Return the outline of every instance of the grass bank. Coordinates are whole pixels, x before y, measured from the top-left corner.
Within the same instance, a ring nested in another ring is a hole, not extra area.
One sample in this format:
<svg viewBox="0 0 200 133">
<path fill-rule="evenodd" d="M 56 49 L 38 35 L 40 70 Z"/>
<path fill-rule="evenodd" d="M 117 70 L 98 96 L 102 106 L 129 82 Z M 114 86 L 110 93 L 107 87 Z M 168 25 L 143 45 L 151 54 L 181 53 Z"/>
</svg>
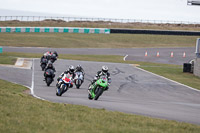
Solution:
<svg viewBox="0 0 200 133">
<path fill-rule="evenodd" d="M 132 23 L 123 23 L 98 21 L 92 21 L 94 22 L 86 21 L 72 21 L 68 22 L 57 20 L 58 21 L 51 19 L 53 20 L 44 21 L 30 22 L 32 21 L 27 22 L 21 21 L 1 21 L 0 23 L 0 27 L 6 27 L 8 26 L 13 27 L 18 26 L 23 27 L 21 26 L 30 27 L 80 27 L 99 28 L 120 28 L 139 29 L 153 29 L 170 30 L 182 30 L 199 31 L 200 29 L 200 25 L 198 24 L 165 24 L 141 23 L 136 23 L 138 22 Z"/>
<path fill-rule="evenodd" d="M 7 56 L 7 55 L 3 53 L 4 54 L 0 54 L 0 64 L 8 64 L 12 65 L 16 62 L 17 58 L 12 56 Z"/>
<path fill-rule="evenodd" d="M 165 64 L 151 63 L 147 62 L 129 61 L 123 61 L 123 56 L 113 55 L 70 55 L 62 54 L 58 56 L 61 59 L 75 60 L 94 61 L 105 62 L 122 63 L 133 64 L 137 64 L 141 65 L 139 67 L 143 69 L 154 73 L 165 77 L 181 83 L 200 90 L 200 78 L 193 75 L 194 74 L 188 73 L 183 73 L 183 69 L 182 66 L 178 65 Z M 30 53 L 16 53 L 4 52 L 4 53 L 0 55 L 0 58 L 1 60 L 1 56 L 12 58 L 18 57 L 33 58 L 39 58 L 43 55 L 42 54 Z"/>
<path fill-rule="evenodd" d="M 147 35 L 125 34 L 111 34 L 107 35 L 103 34 L 87 34 L 65 33 L 0 33 L 0 45 L 3 46 L 7 46 L 28 47 L 44 47 L 65 48 L 131 48 L 142 47 L 140 48 L 149 47 L 183 47 L 194 47 L 196 43 L 196 38 L 198 38 L 198 36 L 181 36 L 159 35 Z"/>
<path fill-rule="evenodd" d="M 200 129 L 200 126 L 184 123 L 166 120 L 157 119 L 141 116 L 134 115 L 117 112 L 107 111 L 103 109 L 95 109 L 83 106 L 66 104 L 53 103 L 36 99 L 23 92 L 27 89 L 27 88 L 1 80 L 0 81 L 0 99 L 0 132 L 4 133 L 23 132 L 34 132 L 47 133 L 45 132 L 53 133 L 58 132 L 78 133 L 99 132 L 112 133 L 123 132 L 130 133 L 134 132 L 143 133 L 153 133 L 184 132 L 198 133 Z"/>
</svg>

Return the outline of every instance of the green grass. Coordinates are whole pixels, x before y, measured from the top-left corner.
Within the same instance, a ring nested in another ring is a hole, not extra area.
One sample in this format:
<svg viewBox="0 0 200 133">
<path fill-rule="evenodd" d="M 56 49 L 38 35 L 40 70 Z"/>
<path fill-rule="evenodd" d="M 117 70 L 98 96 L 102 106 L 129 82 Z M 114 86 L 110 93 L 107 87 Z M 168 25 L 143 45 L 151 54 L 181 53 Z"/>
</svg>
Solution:
<svg viewBox="0 0 200 133">
<path fill-rule="evenodd" d="M 44 47 L 65 48 L 125 48 L 148 47 L 194 47 L 196 43 L 196 38 L 198 38 L 198 36 L 181 36 L 159 35 L 147 35 L 125 34 L 90 34 L 62 33 L 0 33 L 0 45 L 3 46 L 7 46 L 28 47 Z"/>
<path fill-rule="evenodd" d="M 115 133 L 119 132 L 124 133 L 124 132 L 129 133 L 135 132 L 142 133 L 167 133 L 171 132 L 178 133 L 185 132 L 198 133 L 200 130 L 200 126 L 184 123 L 166 120 L 157 119 L 153 118 L 128 114 L 117 112 L 107 111 L 104 109 L 95 109 L 83 106 L 66 104 L 53 103 L 36 99 L 23 92 L 27 88 L 1 80 L 0 81 L 0 99 L 0 132 L 4 133 L 25 132 L 56 133 L 62 132 L 73 133 L 81 133 L 96 132 Z"/>
<path fill-rule="evenodd" d="M 141 65 L 139 67 L 143 69 L 154 73 L 160 75 L 178 82 L 189 86 L 200 90 L 200 78 L 190 73 L 183 73 L 183 67 L 179 65 L 163 64 L 146 62 L 130 61 L 123 61 L 123 56 L 115 55 L 76 55 L 64 54 L 60 54 L 59 57 L 61 59 L 75 60 L 94 61 L 105 62 L 122 63 L 133 64 L 137 64 Z M 17 57 L 34 58 L 39 58 L 43 55 L 42 54 L 30 53 L 17 53 L 9 52 L 5 52 L 0 55 L 0 58 L 1 60 L 1 56 L 13 58 Z"/>
<path fill-rule="evenodd" d="M 8 56 L 3 53 L 4 54 L 0 53 L 0 64 L 8 64 L 12 65 L 16 62 L 16 58 L 14 57 Z"/>
</svg>

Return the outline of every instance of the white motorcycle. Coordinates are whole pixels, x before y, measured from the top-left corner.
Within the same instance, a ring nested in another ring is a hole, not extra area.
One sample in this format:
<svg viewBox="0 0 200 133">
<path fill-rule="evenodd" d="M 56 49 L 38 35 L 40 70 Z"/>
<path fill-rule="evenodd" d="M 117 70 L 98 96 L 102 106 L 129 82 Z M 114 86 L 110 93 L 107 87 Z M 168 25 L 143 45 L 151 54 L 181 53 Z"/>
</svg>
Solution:
<svg viewBox="0 0 200 133">
<path fill-rule="evenodd" d="M 60 82 L 59 80 L 57 84 L 56 87 L 57 85 L 56 94 L 58 96 L 60 96 L 64 93 L 70 88 L 74 85 L 73 84 L 72 75 L 68 74 L 64 74 L 64 75 L 60 80 Z"/>
<path fill-rule="evenodd" d="M 84 76 L 82 72 L 76 72 L 75 75 L 74 82 L 76 86 L 77 89 L 79 89 L 82 84 L 84 80 Z"/>
</svg>

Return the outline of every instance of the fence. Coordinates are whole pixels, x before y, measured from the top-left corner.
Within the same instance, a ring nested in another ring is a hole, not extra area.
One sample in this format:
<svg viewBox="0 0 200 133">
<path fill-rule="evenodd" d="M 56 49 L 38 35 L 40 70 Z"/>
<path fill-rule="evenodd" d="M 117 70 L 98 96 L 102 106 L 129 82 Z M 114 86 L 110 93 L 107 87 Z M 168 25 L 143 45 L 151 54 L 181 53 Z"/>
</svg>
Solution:
<svg viewBox="0 0 200 133">
<path fill-rule="evenodd" d="M 51 21 L 55 21 L 55 20 L 63 22 L 78 21 L 84 21 L 99 22 L 97 21 L 109 22 L 126 23 L 145 23 L 162 24 L 167 24 L 165 23 L 174 24 L 200 24 L 200 22 L 183 21 L 179 21 L 163 20 L 152 20 L 134 19 L 123 19 L 105 18 L 93 18 L 75 17 L 62 17 L 44 16 L 0 16 L 0 21 L 15 21 L 13 20 L 22 21 L 26 21 L 24 22 L 33 21 L 42 21 L 46 20 Z"/>
</svg>

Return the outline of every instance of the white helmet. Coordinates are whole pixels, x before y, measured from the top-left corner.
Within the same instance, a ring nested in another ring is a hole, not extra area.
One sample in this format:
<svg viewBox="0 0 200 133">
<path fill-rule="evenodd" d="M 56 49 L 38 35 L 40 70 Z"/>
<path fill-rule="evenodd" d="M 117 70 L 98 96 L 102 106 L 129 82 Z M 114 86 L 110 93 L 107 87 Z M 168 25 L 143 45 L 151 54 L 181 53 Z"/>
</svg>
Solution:
<svg viewBox="0 0 200 133">
<path fill-rule="evenodd" d="M 108 67 L 106 66 L 102 66 L 102 71 L 105 73 L 109 72 L 108 71 Z"/>
<path fill-rule="evenodd" d="M 69 71 L 72 72 L 74 72 L 74 66 L 72 65 L 69 66 Z"/>
</svg>

